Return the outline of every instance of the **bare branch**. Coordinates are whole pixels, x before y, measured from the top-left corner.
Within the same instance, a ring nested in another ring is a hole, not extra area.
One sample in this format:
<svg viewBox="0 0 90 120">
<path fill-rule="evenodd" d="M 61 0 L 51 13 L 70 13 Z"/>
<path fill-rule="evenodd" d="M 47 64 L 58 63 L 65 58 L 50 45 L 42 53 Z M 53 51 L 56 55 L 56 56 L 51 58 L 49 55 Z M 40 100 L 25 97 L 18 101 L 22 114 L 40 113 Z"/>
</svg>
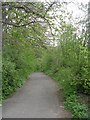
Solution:
<svg viewBox="0 0 90 120">
<path fill-rule="evenodd" d="M 55 0 L 51 5 L 50 3 L 50 5 L 47 9 L 45 13 L 45 16 L 46 14 L 54 4 L 56 4 Z"/>
<path fill-rule="evenodd" d="M 21 27 L 26 26 L 30 24 L 35 23 L 35 21 L 31 21 L 31 22 L 25 24 L 19 25 L 16 23 L 4 21 L 2 21 L 2 23 L 10 25 L 16 27 Z M 0 20 L 0 22 L 1 22 L 1 21 Z"/>
</svg>

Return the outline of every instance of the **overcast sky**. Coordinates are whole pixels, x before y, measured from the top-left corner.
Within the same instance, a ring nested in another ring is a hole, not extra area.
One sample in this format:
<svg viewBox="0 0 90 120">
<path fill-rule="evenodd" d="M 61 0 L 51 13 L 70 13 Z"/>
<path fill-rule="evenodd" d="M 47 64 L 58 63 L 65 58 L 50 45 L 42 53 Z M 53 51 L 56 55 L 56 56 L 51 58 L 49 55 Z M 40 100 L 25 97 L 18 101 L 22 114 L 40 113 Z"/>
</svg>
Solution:
<svg viewBox="0 0 90 120">
<path fill-rule="evenodd" d="M 80 3 L 81 2 L 86 3 L 90 0 L 63 0 L 66 1 L 76 1 Z M 62 1 L 60 0 L 38 0 L 41 1 Z"/>
<path fill-rule="evenodd" d="M 76 17 L 83 15 L 85 13 L 81 13 L 83 12 L 80 10 L 79 11 L 78 4 L 84 3 L 82 4 L 85 4 L 83 5 L 88 4 L 89 0 L 73 0 L 75 1 L 71 0 L 76 4 L 71 3 L 73 4 L 68 5 L 68 9 L 69 11 L 73 11 L 73 15 Z M 71 1 L 69 0 L 64 0 L 67 1 Z"/>
<path fill-rule="evenodd" d="M 47 1 L 47 2 L 51 1 L 51 2 L 55 1 L 59 1 L 60 3 L 60 1 L 71 2 L 72 1 L 72 3 L 67 6 L 69 7 L 67 7 L 69 12 L 73 11 L 73 16 L 75 17 L 82 16 L 84 13 L 78 9 L 78 4 L 84 3 L 82 4 L 88 4 L 88 3 L 90 0 L 38 0 L 39 1 L 43 2 Z M 74 3 L 75 3 L 75 4 L 74 5 Z"/>
</svg>

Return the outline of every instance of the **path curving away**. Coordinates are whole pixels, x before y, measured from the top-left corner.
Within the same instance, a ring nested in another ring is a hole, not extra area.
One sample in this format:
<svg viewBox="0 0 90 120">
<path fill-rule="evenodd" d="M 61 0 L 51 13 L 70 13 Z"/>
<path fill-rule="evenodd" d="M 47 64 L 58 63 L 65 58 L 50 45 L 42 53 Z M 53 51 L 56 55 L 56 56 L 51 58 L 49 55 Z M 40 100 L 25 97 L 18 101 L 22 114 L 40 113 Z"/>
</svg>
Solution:
<svg viewBox="0 0 90 120">
<path fill-rule="evenodd" d="M 68 112 L 64 110 L 64 108 L 62 96 L 58 95 L 58 90 L 57 85 L 54 80 L 53 80 L 49 77 L 43 73 L 39 72 L 35 73 L 33 73 L 23 86 L 19 89 L 17 91 L 14 95 L 5 101 L 2 108 L 3 116 L 3 118 L 70 118 L 71 116 L 72 115 Z"/>
</svg>

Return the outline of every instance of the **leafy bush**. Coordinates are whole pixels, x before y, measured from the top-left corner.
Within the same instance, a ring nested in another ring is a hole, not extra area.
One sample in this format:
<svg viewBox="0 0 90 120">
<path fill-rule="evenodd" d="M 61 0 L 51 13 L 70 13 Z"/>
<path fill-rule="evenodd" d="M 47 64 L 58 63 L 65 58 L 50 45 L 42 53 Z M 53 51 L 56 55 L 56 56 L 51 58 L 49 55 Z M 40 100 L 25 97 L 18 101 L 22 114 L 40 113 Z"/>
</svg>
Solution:
<svg viewBox="0 0 90 120">
<path fill-rule="evenodd" d="M 7 60 L 3 60 L 3 64 L 2 68 L 3 70 L 2 77 L 3 81 L 2 86 L 2 91 L 3 95 L 2 93 L 3 98 L 4 98 L 9 95 L 14 91 L 15 91 L 18 85 L 18 81 L 19 81 L 18 77 L 18 73 L 15 69 L 15 63 L 12 62 L 8 60 L 6 61 Z"/>
<path fill-rule="evenodd" d="M 70 109 L 74 116 L 74 117 L 81 118 L 87 117 L 87 109 L 85 105 L 80 104 L 76 95 L 79 92 L 81 92 L 85 94 L 90 94 L 90 79 L 88 57 L 88 53 L 89 53 L 88 49 L 86 45 L 83 45 L 83 40 L 82 36 L 78 37 L 79 36 L 75 37 L 74 33 L 75 31 L 74 27 L 71 25 L 65 25 L 64 27 L 65 31 L 61 32 L 58 36 L 59 40 L 60 39 L 59 43 L 60 41 L 59 45 L 53 47 L 49 47 L 48 51 L 44 53 L 46 54 L 42 57 L 42 60 L 43 70 L 52 77 L 60 83 L 60 87 L 62 85 L 63 90 L 65 99 L 66 99 L 66 107 Z M 86 32 L 84 37 L 87 38 L 87 35 Z M 86 44 L 87 43 L 87 39 L 85 39 Z"/>
<path fill-rule="evenodd" d="M 10 34 L 10 35 L 8 34 L 9 39 L 7 41 L 4 45 L 3 48 L 3 55 L 2 58 L 3 56 L 2 72 L 3 70 L 2 75 L 2 95 L 3 99 L 7 98 L 10 95 L 19 87 L 21 86 L 28 77 L 32 71 L 33 72 L 36 68 L 36 64 L 34 63 L 36 63 L 34 51 L 28 42 L 23 40 L 25 35 L 20 33 L 23 32 L 23 28 L 22 31 L 20 31 L 17 29 L 12 29 L 10 32 L 9 30 Z"/>
<path fill-rule="evenodd" d="M 0 50 L 0 105 L 2 102 L 2 55 Z"/>
<path fill-rule="evenodd" d="M 66 100 L 65 104 L 66 108 L 67 108 L 73 113 L 73 117 L 76 118 L 88 118 L 88 109 L 84 104 L 78 103 L 80 102 L 76 99 L 78 99 L 76 95 L 72 94 L 74 95 L 71 94 L 70 96 L 66 98 Z"/>
<path fill-rule="evenodd" d="M 63 87 L 64 95 L 67 96 L 69 96 L 71 94 L 75 94 L 76 92 L 76 84 L 74 80 L 74 77 L 72 73 L 70 68 L 63 68 L 59 70 L 57 74 L 57 79 L 60 85 L 61 84 Z"/>
<path fill-rule="evenodd" d="M 23 58 L 22 55 L 22 54 L 21 52 L 17 58 L 18 61 L 14 60 L 12 63 L 12 59 L 8 58 L 5 58 L 5 56 L 3 56 L 3 61 L 2 70 L 3 68 L 2 77 L 3 81 L 2 86 L 2 92 L 3 94 L 2 93 L 3 98 L 5 98 L 15 91 L 17 88 L 18 87 L 20 87 L 30 74 L 33 70 L 34 72 L 35 67 L 34 58 L 32 54 L 30 53 L 31 54 L 25 54 Z M 28 51 L 26 52 L 28 53 Z M 24 55 L 24 52 L 23 53 Z"/>
</svg>

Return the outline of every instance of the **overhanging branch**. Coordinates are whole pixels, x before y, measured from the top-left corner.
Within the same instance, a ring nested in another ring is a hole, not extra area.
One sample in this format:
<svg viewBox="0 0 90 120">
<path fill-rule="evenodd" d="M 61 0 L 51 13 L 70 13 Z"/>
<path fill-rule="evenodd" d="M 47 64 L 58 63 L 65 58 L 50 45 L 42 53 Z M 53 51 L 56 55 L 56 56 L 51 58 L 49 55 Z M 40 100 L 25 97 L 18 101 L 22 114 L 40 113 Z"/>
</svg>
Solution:
<svg viewBox="0 0 90 120">
<path fill-rule="evenodd" d="M 19 25 L 16 23 L 4 21 L 2 21 L 2 23 L 16 27 L 21 27 L 29 25 L 33 23 L 35 23 L 35 21 L 33 21 L 20 25 Z M 1 21 L 0 20 L 0 22 L 1 22 Z"/>
</svg>

